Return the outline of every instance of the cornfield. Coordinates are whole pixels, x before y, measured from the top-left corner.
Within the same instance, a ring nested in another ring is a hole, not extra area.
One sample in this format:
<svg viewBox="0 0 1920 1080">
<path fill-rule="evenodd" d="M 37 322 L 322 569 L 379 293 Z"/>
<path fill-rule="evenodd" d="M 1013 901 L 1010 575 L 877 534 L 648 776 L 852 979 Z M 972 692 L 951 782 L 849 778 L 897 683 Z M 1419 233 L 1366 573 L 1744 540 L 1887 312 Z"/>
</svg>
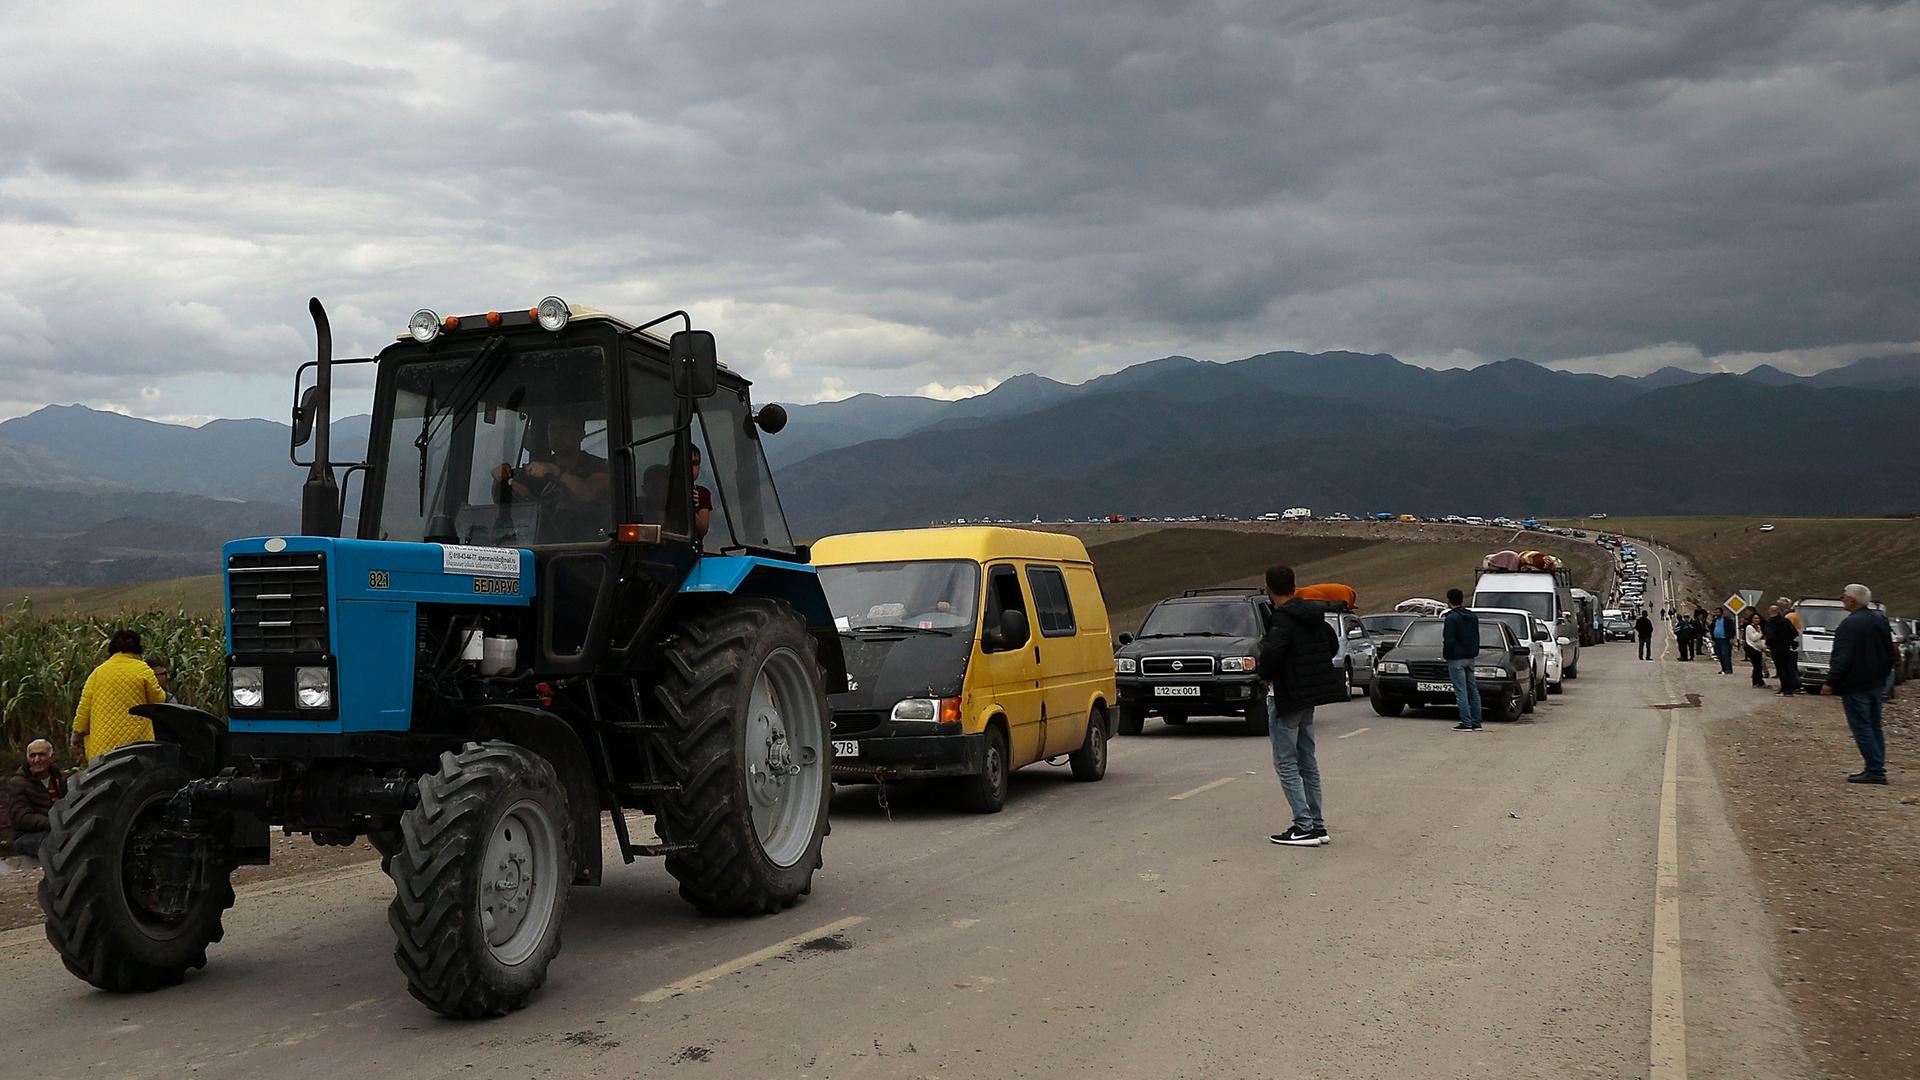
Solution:
<svg viewBox="0 0 1920 1080">
<path fill-rule="evenodd" d="M 173 671 L 170 698 L 224 716 L 224 677 L 225 629 L 220 620 L 179 611 L 140 611 L 111 616 L 36 615 L 29 600 L 0 610 L 0 763 L 21 761 L 26 743 L 35 738 L 49 738 L 59 756 L 66 756 L 67 733 L 86 677 L 106 658 L 108 641 L 118 629 L 132 629 L 141 635 L 147 660 L 164 659 Z"/>
</svg>

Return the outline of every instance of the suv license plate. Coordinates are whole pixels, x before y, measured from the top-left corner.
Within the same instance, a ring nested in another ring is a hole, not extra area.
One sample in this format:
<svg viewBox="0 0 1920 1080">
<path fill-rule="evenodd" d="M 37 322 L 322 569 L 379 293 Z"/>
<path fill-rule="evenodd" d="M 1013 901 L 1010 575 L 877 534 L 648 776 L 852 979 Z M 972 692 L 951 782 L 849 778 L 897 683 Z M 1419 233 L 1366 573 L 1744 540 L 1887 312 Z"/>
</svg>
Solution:
<svg viewBox="0 0 1920 1080">
<path fill-rule="evenodd" d="M 1450 682 L 1417 682 L 1416 687 L 1417 691 L 1427 693 L 1454 693 L 1454 685 Z"/>
<path fill-rule="evenodd" d="M 833 757 L 857 757 L 859 753 L 859 742 L 855 740 L 833 740 L 832 746 Z"/>
<path fill-rule="evenodd" d="M 1154 697 L 1191 697 L 1196 698 L 1200 696 L 1200 686 L 1155 686 L 1154 691 Z"/>
</svg>

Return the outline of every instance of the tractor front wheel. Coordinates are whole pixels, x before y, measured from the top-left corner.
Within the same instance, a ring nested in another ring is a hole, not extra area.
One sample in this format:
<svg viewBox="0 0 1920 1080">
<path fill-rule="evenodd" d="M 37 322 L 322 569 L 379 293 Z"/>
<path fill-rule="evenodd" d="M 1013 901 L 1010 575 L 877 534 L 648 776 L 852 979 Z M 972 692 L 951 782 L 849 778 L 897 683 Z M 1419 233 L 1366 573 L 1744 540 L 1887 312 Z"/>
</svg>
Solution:
<svg viewBox="0 0 1920 1080">
<path fill-rule="evenodd" d="M 52 805 L 50 834 L 40 855 L 46 871 L 38 892 L 48 938 L 70 971 L 95 986 L 110 991 L 147 991 L 180 983 L 187 970 L 205 967 L 207 946 L 223 937 L 222 913 L 234 903 L 230 864 L 215 860 L 188 894 L 184 912 L 167 911 L 159 902 L 169 868 L 162 852 L 165 813 L 170 799 L 193 778 L 175 746 L 159 743 L 138 743 L 108 753 L 75 777 L 66 796 Z"/>
<path fill-rule="evenodd" d="M 544 982 L 549 964 L 561 948 L 561 926 L 573 876 L 571 828 L 565 793 L 551 765 L 536 753 L 508 743 L 488 742 L 441 754 L 440 770 L 421 778 L 419 803 L 400 818 L 401 846 L 388 862 L 396 893 L 388 917 L 397 938 L 395 957 L 413 996 L 437 1013 L 458 1019 L 497 1016 L 520 1007 Z"/>
<path fill-rule="evenodd" d="M 664 673 L 656 692 L 671 745 L 664 757 L 680 790 L 659 800 L 655 826 L 668 849 L 666 868 L 679 882 L 682 897 L 706 914 L 749 915 L 779 912 L 809 892 L 828 828 L 829 779 L 828 708 L 815 643 L 794 608 L 776 600 L 739 600 L 693 615 L 677 627 L 664 653 Z"/>
</svg>

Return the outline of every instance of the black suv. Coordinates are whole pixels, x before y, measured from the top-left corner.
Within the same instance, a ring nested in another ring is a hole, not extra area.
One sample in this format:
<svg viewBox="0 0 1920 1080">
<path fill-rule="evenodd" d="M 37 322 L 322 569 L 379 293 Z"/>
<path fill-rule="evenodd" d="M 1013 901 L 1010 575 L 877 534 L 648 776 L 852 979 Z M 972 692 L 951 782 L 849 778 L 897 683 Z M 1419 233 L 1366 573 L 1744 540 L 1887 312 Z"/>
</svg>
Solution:
<svg viewBox="0 0 1920 1080">
<path fill-rule="evenodd" d="M 1144 621 L 1137 636 L 1122 634 L 1114 662 L 1119 694 L 1116 729 L 1122 734 L 1140 734 L 1147 714 L 1157 714 L 1170 726 L 1184 725 L 1190 716 L 1234 716 L 1242 719 L 1249 734 L 1266 734 L 1269 718 L 1255 669 L 1258 642 L 1263 635 L 1272 605 L 1262 589 L 1195 589 L 1156 604 Z"/>
</svg>

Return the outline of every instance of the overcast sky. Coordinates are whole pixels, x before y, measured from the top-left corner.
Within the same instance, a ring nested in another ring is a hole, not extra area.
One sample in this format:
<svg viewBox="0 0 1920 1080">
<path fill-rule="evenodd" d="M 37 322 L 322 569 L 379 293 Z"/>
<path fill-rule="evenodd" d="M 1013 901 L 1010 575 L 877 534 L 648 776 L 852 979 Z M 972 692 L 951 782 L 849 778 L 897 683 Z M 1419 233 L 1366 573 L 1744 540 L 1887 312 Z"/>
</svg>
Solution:
<svg viewBox="0 0 1920 1080">
<path fill-rule="evenodd" d="M 285 415 L 289 375 L 312 351 L 305 297 L 328 302 L 342 354 L 378 349 L 419 305 L 447 314 L 529 305 L 549 293 L 639 319 L 684 306 L 769 399 L 810 400 L 862 390 L 955 395 L 1029 369 L 1072 381 L 1171 352 L 1223 360 L 1277 348 L 1355 348 L 1448 367 L 1513 356 L 1608 372 L 1771 363 L 1806 371 L 1920 344 L 1920 4 L 1755 0 L 1680 2 L 984 2 L 483 4 L 68 3 L 0 6 L 0 417 L 71 400 L 156 417 Z"/>
</svg>

